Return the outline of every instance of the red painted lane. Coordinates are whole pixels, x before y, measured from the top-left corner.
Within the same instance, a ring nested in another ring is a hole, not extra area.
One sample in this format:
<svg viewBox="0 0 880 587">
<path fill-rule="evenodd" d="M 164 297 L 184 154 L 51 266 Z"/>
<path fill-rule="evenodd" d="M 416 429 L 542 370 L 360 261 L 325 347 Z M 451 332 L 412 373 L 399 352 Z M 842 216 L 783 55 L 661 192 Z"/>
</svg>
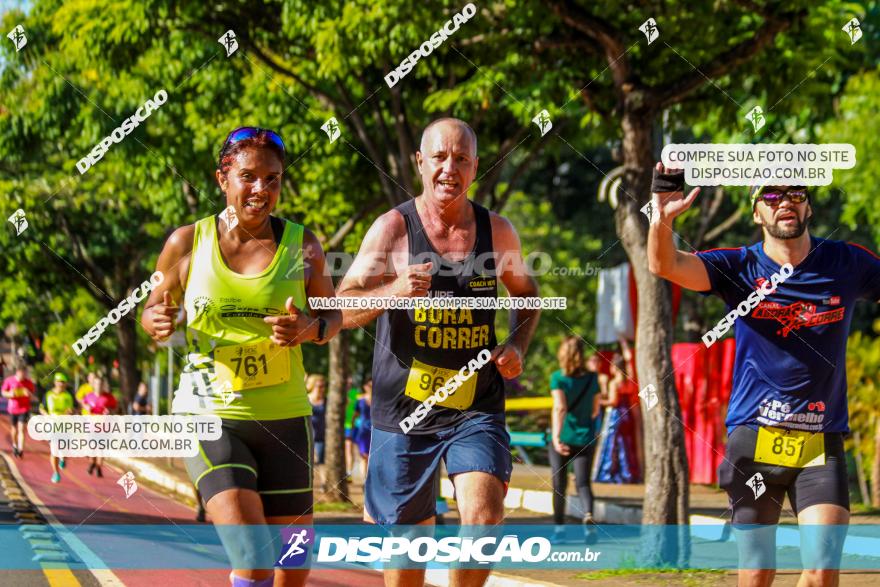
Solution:
<svg viewBox="0 0 880 587">
<path fill-rule="evenodd" d="M 140 484 L 135 494 L 126 500 L 122 487 L 116 483 L 123 473 L 107 464 L 103 466 L 104 477 L 89 476 L 87 470 L 89 458 L 67 458 L 60 483 L 52 484 L 48 443 L 27 438 L 24 459 L 12 459 L 19 473 L 41 501 L 63 524 L 76 526 L 82 524 L 194 524 L 195 511 Z M 155 587 L 160 584 L 164 587 L 211 587 L 228 585 L 228 570 L 121 570 L 113 569 L 113 573 L 128 587 Z M 380 587 L 384 584 L 379 573 L 369 571 L 321 570 L 310 573 L 308 586 L 329 587 L 359 585 Z M 0 449 L 11 455 L 8 417 L 0 417 Z"/>
<path fill-rule="evenodd" d="M 228 572 L 208 571 L 161 571 L 144 570 L 140 571 L 114 571 L 127 587 L 154 587 L 161 582 L 162 587 L 229 587 Z M 306 584 L 310 587 L 384 587 L 381 573 L 368 571 L 330 570 L 311 571 Z"/>
<path fill-rule="evenodd" d="M 49 460 L 49 448 L 48 443 L 27 438 L 24 459 L 13 459 L 17 469 L 40 499 L 62 523 L 76 525 L 84 523 L 93 524 L 194 524 L 194 511 L 139 484 L 137 492 L 127 500 L 121 486 L 116 483 L 123 473 L 105 463 L 103 467 L 104 478 L 87 475 L 89 458 L 66 458 L 66 468 L 61 471 L 62 481 L 57 484 L 50 483 L 52 472 Z M 0 417 L 0 449 L 12 454 L 9 432 L 10 425 L 7 419 Z"/>
</svg>

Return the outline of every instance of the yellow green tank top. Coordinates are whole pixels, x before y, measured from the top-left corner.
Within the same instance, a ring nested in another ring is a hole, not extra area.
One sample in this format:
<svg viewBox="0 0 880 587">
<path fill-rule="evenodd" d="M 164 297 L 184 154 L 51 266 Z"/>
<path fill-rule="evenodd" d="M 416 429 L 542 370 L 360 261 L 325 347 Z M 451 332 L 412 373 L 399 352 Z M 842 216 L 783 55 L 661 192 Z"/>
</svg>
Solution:
<svg viewBox="0 0 880 587">
<path fill-rule="evenodd" d="M 311 408 L 305 389 L 301 346 L 280 347 L 270 342 L 271 326 L 263 321 L 264 316 L 286 315 L 285 302 L 290 296 L 298 308 L 305 309 L 307 301 L 304 282 L 302 245 L 304 229 L 302 225 L 287 221 L 274 257 L 266 269 L 257 274 L 243 275 L 230 270 L 221 258 L 215 216 L 197 221 L 185 293 L 187 358 L 172 405 L 172 413 L 211 414 L 234 420 L 275 420 L 311 415 Z"/>
</svg>

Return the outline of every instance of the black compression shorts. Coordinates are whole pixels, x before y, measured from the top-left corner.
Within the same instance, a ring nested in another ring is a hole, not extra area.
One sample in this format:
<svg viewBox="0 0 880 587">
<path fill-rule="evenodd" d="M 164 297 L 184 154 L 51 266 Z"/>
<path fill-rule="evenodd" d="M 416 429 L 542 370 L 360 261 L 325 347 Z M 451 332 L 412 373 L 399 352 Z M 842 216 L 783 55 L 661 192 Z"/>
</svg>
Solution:
<svg viewBox="0 0 880 587">
<path fill-rule="evenodd" d="M 808 507 L 820 504 L 833 504 L 849 509 L 848 479 L 844 449 L 844 435 L 840 433 L 824 433 L 825 465 L 811 467 L 795 468 L 754 462 L 754 458 L 757 436 L 757 431 L 745 426 L 738 426 L 729 434 L 725 458 L 718 469 L 719 486 L 727 491 L 733 515 L 732 524 L 778 524 L 786 493 L 796 515 Z M 753 479 L 756 474 L 760 474 L 759 486 L 763 485 L 763 493 L 756 499 Z"/>
<path fill-rule="evenodd" d="M 262 500 L 266 516 L 294 516 L 311 514 L 313 502 L 312 471 L 312 437 L 311 418 L 307 416 L 289 419 L 251 421 L 223 419 L 221 438 L 213 441 L 200 441 L 199 454 L 184 460 L 191 479 L 206 503 L 215 495 L 225 490 L 235 488 L 249 489 L 258 492 Z"/>
</svg>

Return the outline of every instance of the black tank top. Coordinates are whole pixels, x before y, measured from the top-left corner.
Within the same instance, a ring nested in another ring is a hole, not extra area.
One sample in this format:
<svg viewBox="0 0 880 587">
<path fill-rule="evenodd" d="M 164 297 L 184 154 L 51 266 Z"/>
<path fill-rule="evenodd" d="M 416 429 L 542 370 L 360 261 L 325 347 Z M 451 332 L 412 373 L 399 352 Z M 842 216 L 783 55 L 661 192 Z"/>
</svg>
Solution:
<svg viewBox="0 0 880 587">
<path fill-rule="evenodd" d="M 495 309 L 411 309 L 407 310 L 387 310 L 379 316 L 373 362 L 373 426 L 386 431 L 401 432 L 400 422 L 451 376 L 474 360 L 482 349 L 493 350 L 497 344 L 494 327 Z M 433 273 L 429 297 L 497 297 L 497 283 L 490 217 L 487 209 L 472 202 L 476 223 L 476 243 L 470 254 L 460 262 L 452 262 L 442 258 L 429 242 L 413 199 L 395 207 L 405 220 L 409 246 L 409 264 L 418 264 L 432 261 Z M 422 420 L 411 428 L 408 434 L 430 434 L 449 427 L 467 419 L 471 413 L 504 413 L 504 384 L 494 362 L 489 362 L 444 402 L 433 407 Z"/>
</svg>

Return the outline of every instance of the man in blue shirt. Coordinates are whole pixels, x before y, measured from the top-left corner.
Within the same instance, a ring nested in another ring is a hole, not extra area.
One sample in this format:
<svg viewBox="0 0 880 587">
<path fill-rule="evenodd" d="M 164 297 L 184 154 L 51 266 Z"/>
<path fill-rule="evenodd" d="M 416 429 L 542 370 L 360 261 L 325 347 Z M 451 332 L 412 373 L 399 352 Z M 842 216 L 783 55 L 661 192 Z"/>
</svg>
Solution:
<svg viewBox="0 0 880 587">
<path fill-rule="evenodd" d="M 693 254 L 677 250 L 673 242 L 672 221 L 690 207 L 700 190 L 696 187 L 685 198 L 683 173 L 657 164 L 648 244 L 649 268 L 653 273 L 689 289 L 723 298 L 729 312 L 702 338 L 708 347 L 734 327 L 736 350 L 733 383 L 726 422 L 728 437 L 725 459 L 719 468 L 719 485 L 728 492 L 740 555 L 740 578 L 748 585 L 771 585 L 775 574 L 775 529 L 786 493 L 801 525 L 813 525 L 802 529 L 804 577 L 809 585 L 837 585 L 842 548 L 849 517 L 848 485 L 843 440 L 849 431 L 845 356 L 847 338 L 856 299 L 880 302 L 880 258 L 859 245 L 813 237 L 807 229 L 813 213 L 807 188 L 787 186 L 754 186 L 750 191 L 754 222 L 762 227 L 764 240 L 748 247 L 712 250 Z"/>
</svg>

